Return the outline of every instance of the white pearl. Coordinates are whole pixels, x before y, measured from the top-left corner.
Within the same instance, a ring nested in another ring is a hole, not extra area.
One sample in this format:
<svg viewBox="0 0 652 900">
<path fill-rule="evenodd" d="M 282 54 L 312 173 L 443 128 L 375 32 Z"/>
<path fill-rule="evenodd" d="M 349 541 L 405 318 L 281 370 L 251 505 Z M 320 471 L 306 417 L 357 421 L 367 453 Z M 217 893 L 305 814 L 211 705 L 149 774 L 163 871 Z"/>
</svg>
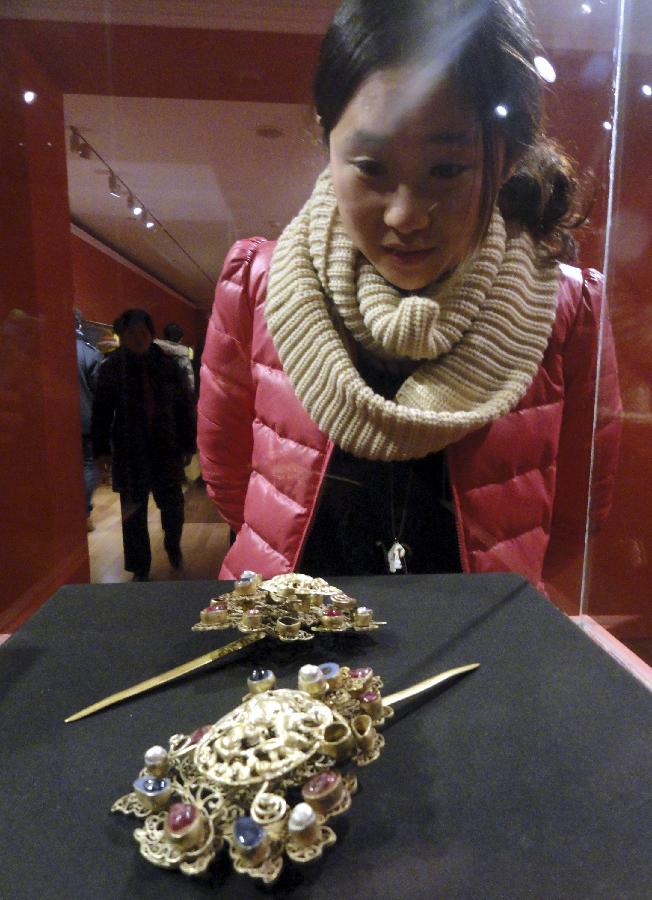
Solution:
<svg viewBox="0 0 652 900">
<path fill-rule="evenodd" d="M 323 674 L 317 665 L 307 664 L 300 668 L 299 672 L 299 676 L 302 681 L 309 682 L 316 682 L 323 679 Z"/>
<path fill-rule="evenodd" d="M 313 809 L 308 803 L 303 802 L 296 805 L 291 812 L 288 823 L 288 827 L 290 831 L 299 832 L 304 830 L 314 823 L 316 819 L 316 815 Z"/>
<path fill-rule="evenodd" d="M 167 751 L 162 746 L 156 745 L 147 750 L 144 757 L 145 766 L 153 766 L 160 765 L 167 761 L 168 755 Z"/>
</svg>

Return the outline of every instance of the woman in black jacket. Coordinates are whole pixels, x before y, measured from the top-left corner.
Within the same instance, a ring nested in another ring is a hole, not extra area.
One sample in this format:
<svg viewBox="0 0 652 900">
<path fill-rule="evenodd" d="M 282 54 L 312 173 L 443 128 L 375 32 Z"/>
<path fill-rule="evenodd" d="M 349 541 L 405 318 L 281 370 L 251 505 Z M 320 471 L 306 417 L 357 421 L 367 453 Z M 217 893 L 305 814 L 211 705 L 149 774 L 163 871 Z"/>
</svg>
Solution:
<svg viewBox="0 0 652 900">
<path fill-rule="evenodd" d="M 148 580 L 151 561 L 151 553 L 147 522 L 147 508 L 150 490 L 160 511 L 166 552 L 173 567 L 178 569 L 183 561 L 180 544 L 184 518 L 184 500 L 181 487 L 185 468 L 195 450 L 195 413 L 187 382 L 177 364 L 153 343 L 154 325 L 148 313 L 140 309 L 128 309 L 115 321 L 114 328 L 120 339 L 120 347 L 112 353 L 101 368 L 93 410 L 93 451 L 100 466 L 111 461 L 113 490 L 120 493 L 123 534 L 125 569 L 134 573 L 134 580 Z"/>
</svg>

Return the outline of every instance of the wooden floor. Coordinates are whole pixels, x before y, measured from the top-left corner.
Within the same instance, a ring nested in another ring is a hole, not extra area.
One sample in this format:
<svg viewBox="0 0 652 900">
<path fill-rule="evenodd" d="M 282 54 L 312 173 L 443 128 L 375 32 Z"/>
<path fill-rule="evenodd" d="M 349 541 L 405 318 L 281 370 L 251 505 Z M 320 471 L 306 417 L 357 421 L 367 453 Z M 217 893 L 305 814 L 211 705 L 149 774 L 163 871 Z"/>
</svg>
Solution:
<svg viewBox="0 0 652 900">
<path fill-rule="evenodd" d="M 185 500 L 185 521 L 181 544 L 184 562 L 179 570 L 172 570 L 165 552 L 159 512 L 150 496 L 148 512 L 148 523 L 152 553 L 151 580 L 199 580 L 216 578 L 223 558 L 228 548 L 228 527 L 220 518 L 201 481 L 194 481 L 184 486 Z M 88 534 L 91 577 L 91 583 L 110 583 L 130 581 L 133 575 L 124 570 L 119 495 L 113 492 L 108 484 L 101 484 L 94 493 L 92 521 L 96 529 Z"/>
</svg>

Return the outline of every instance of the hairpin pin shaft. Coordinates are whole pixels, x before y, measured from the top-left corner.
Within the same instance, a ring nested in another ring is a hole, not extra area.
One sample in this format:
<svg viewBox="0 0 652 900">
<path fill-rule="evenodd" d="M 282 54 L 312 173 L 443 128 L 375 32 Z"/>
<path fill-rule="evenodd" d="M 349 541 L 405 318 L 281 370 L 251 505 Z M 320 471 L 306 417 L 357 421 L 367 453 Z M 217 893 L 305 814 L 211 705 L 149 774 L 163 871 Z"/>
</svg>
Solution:
<svg viewBox="0 0 652 900">
<path fill-rule="evenodd" d="M 138 694 L 148 691 L 198 669 L 218 659 L 222 658 L 266 637 L 265 632 L 258 632 L 246 635 L 219 648 L 146 680 L 111 695 L 81 710 L 65 719 L 65 723 L 76 721 Z"/>
<path fill-rule="evenodd" d="M 481 665 L 478 663 L 473 663 L 448 670 L 431 677 L 395 693 L 383 697 L 383 702 L 387 705 L 394 704 L 428 690 L 448 680 L 462 675 L 476 669 Z"/>
</svg>

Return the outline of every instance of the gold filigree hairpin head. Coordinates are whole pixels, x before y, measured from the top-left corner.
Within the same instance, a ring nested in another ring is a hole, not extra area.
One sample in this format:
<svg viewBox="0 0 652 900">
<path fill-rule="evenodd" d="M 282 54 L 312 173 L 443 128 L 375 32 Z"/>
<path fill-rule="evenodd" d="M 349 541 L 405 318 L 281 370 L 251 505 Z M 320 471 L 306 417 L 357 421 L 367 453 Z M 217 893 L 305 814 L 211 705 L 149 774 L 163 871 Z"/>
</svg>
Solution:
<svg viewBox="0 0 652 900">
<path fill-rule="evenodd" d="M 209 606 L 200 611 L 200 621 L 193 626 L 194 631 L 210 631 L 236 628 L 244 634 L 258 633 L 285 642 L 312 640 L 317 632 L 371 631 L 387 623 L 375 621 L 372 610 L 322 579 L 298 573 L 281 574 L 264 582 L 257 573 L 246 571 L 235 581 L 233 590 L 212 599 Z"/>
<path fill-rule="evenodd" d="M 336 842 L 336 834 L 326 823 L 347 810 L 358 785 L 353 769 L 377 760 L 385 741 L 377 730 L 394 712 L 381 699 L 382 680 L 367 666 L 350 669 L 331 662 L 317 666 L 305 665 L 298 671 L 298 689 L 269 689 L 276 681 L 270 670 L 254 670 L 247 682 L 249 691 L 240 705 L 212 725 L 201 727 L 189 735 L 174 734 L 167 749 L 156 745 L 145 753 L 145 766 L 133 784 L 133 790 L 113 804 L 112 810 L 135 815 L 145 821 L 134 833 L 143 856 L 156 866 L 179 869 L 186 874 L 199 874 L 208 868 L 225 843 L 236 870 L 269 883 L 279 876 L 285 857 L 301 864 L 319 857 L 325 847 Z M 287 800 L 287 793 L 299 791 L 295 804 Z"/>
<path fill-rule="evenodd" d="M 378 730 L 394 714 L 391 704 L 477 668 L 477 663 L 453 669 L 383 699 L 381 678 L 368 666 L 348 668 L 329 661 L 318 666 L 306 665 L 299 670 L 297 689 L 274 689 L 275 677 L 269 669 L 252 671 L 243 703 L 211 725 L 202 726 L 189 735 L 174 734 L 167 749 L 155 745 L 145 753 L 145 766 L 133 783 L 133 790 L 114 803 L 111 811 L 131 814 L 145 821 L 133 833 L 143 856 L 155 865 L 193 875 L 204 873 L 225 845 L 236 870 L 269 884 L 277 879 L 286 859 L 302 864 L 320 857 L 325 847 L 336 843 L 336 834 L 327 823 L 348 810 L 357 788 L 355 769 L 377 760 L 385 744 Z"/>
</svg>

